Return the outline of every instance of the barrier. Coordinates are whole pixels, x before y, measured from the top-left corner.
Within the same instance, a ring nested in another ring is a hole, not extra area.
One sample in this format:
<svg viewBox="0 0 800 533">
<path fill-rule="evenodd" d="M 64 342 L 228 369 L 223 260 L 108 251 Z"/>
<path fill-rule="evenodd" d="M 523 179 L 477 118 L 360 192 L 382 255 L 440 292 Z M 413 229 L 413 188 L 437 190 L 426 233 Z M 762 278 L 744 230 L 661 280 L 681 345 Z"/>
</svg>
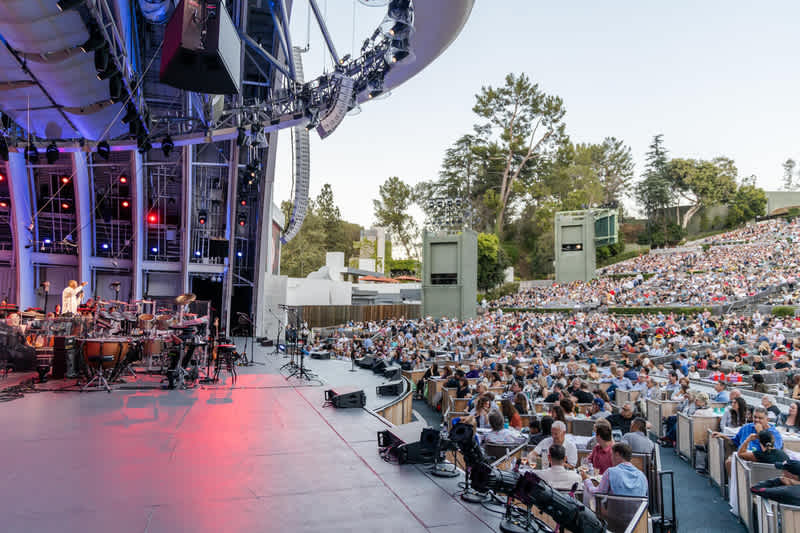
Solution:
<svg viewBox="0 0 800 533">
<path fill-rule="evenodd" d="M 404 387 L 404 391 L 402 395 L 388 404 L 384 406 L 374 410 L 375 413 L 397 426 L 408 423 L 413 421 L 413 415 L 412 411 L 413 401 L 413 388 L 412 384 L 407 378 L 403 377 Z"/>
</svg>

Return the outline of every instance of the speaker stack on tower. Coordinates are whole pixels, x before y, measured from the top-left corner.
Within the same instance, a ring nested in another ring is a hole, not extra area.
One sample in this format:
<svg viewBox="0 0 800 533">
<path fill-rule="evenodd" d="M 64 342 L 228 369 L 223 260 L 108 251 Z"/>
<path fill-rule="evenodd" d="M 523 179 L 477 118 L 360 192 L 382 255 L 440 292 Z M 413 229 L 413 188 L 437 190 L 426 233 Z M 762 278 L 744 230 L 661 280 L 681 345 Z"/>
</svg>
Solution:
<svg viewBox="0 0 800 533">
<path fill-rule="evenodd" d="M 190 91 L 211 94 L 239 94 L 241 85 L 241 69 L 240 60 L 242 43 L 222 0 L 182 0 L 173 14 L 166 28 L 161 56 L 160 81 L 168 85 Z"/>
<path fill-rule="evenodd" d="M 348 388 L 338 388 L 336 389 L 330 389 L 325 391 L 325 400 L 337 408 L 363 408 L 366 404 L 366 396 L 362 389 Z"/>
</svg>

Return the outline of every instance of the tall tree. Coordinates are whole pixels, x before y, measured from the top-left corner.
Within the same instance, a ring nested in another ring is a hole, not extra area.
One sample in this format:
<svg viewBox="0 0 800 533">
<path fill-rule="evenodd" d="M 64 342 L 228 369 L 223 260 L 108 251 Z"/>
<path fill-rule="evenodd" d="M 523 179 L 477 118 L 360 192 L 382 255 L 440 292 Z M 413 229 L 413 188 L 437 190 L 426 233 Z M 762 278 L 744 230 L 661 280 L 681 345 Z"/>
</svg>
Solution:
<svg viewBox="0 0 800 533">
<path fill-rule="evenodd" d="M 418 230 L 415 221 L 408 211 L 413 201 L 412 188 L 397 177 L 390 177 L 379 188 L 380 199 L 373 200 L 375 217 L 378 225 L 387 227 L 390 233 L 401 242 L 409 258 L 415 257 L 413 246 Z"/>
<path fill-rule="evenodd" d="M 516 75 L 512 73 L 507 75 L 503 86 L 495 88 L 491 86 L 483 87 L 477 96 L 473 111 L 485 121 L 479 128 L 480 132 L 490 137 L 500 149 L 504 162 L 499 188 L 496 194 L 497 212 L 495 224 L 495 233 L 500 235 L 504 227 L 504 221 L 513 193 L 535 176 L 537 167 L 546 163 L 566 136 L 564 122 L 565 109 L 561 98 L 546 94 L 524 74 Z"/>
<path fill-rule="evenodd" d="M 318 214 L 322 221 L 324 230 L 324 247 L 325 251 L 345 251 L 352 246 L 352 242 L 348 242 L 345 238 L 345 229 L 342 223 L 340 210 L 334 201 L 332 187 L 327 183 L 323 185 L 315 203 Z"/>
<path fill-rule="evenodd" d="M 673 159 L 667 165 L 666 172 L 674 190 L 678 195 L 691 204 L 680 222 L 682 228 L 686 229 L 691 218 L 702 208 L 727 202 L 732 195 L 736 192 L 738 171 L 734 163 L 730 158 L 718 157 L 711 161 L 688 159 Z"/>
<path fill-rule="evenodd" d="M 498 237 L 493 234 L 480 233 L 478 236 L 478 270 L 477 281 L 478 289 L 482 291 L 489 290 L 501 284 L 504 278 L 504 270 L 508 265 L 508 261 L 504 252 L 500 245 Z"/>
<path fill-rule="evenodd" d="M 657 214 L 661 211 L 666 227 L 666 218 L 663 211 L 673 203 L 673 193 L 667 170 L 668 161 L 667 156 L 668 152 L 664 146 L 662 134 L 656 134 L 653 139 L 646 155 L 646 164 L 642 179 L 637 185 L 635 191 L 635 197 L 642 206 L 651 226 L 656 223 Z"/>
<path fill-rule="evenodd" d="M 728 226 L 733 227 L 744 223 L 755 218 L 755 217 L 764 215 L 766 211 L 767 199 L 764 191 L 750 183 L 742 183 L 737 190 L 732 196 L 728 205 L 729 209 L 726 222 Z"/>
<path fill-rule="evenodd" d="M 620 204 L 624 191 L 630 184 L 634 175 L 634 163 L 630 147 L 625 145 L 623 141 L 613 137 L 606 137 L 599 146 L 598 154 L 594 160 L 594 164 L 604 194 L 603 203 L 608 204 Z"/>
<path fill-rule="evenodd" d="M 793 159 L 789 158 L 782 165 L 784 172 L 783 176 L 784 190 L 789 191 L 796 190 L 800 184 L 800 183 L 794 181 L 795 177 L 795 173 L 796 163 Z"/>
<path fill-rule="evenodd" d="M 292 277 L 303 277 L 325 265 L 325 240 L 326 236 L 324 224 L 316 209 L 313 200 L 308 207 L 306 217 L 300 230 L 294 238 L 282 248 L 280 269 L 282 274 Z M 287 221 L 292 209 L 292 202 L 285 201 L 281 206 Z"/>
</svg>

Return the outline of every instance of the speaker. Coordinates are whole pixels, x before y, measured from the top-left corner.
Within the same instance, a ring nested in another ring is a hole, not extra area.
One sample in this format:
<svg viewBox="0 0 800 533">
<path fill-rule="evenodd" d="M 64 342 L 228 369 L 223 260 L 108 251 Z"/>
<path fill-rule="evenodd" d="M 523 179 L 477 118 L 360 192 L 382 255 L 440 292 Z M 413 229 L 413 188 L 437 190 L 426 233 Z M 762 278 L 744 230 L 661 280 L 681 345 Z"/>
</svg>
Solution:
<svg viewBox="0 0 800 533">
<path fill-rule="evenodd" d="M 331 109 L 320 121 L 317 131 L 322 140 L 332 133 L 344 119 L 352 101 L 355 80 L 340 73 L 336 73 L 333 77 L 339 81 L 339 87 L 335 102 Z"/>
<path fill-rule="evenodd" d="M 382 374 L 387 366 L 385 361 L 381 359 L 376 359 L 372 367 L 372 371 L 377 374 Z"/>
<path fill-rule="evenodd" d="M 189 91 L 212 94 L 239 94 L 241 87 L 241 70 L 240 59 L 242 43 L 222 0 L 181 0 L 166 28 L 161 55 L 160 81 L 168 85 Z"/>
<path fill-rule="evenodd" d="M 398 396 L 403 393 L 403 389 L 404 381 L 395 381 L 393 382 L 380 385 L 376 388 L 376 391 L 379 396 Z"/>
<path fill-rule="evenodd" d="M 312 359 L 327 360 L 331 359 L 331 355 L 330 352 L 310 352 L 310 356 Z"/>
<path fill-rule="evenodd" d="M 228 257 L 229 247 L 229 241 L 225 239 L 211 238 L 209 241 L 209 258 L 224 258 Z"/>
<path fill-rule="evenodd" d="M 393 366 L 391 367 L 387 367 L 384 371 L 383 375 L 385 379 L 392 381 L 401 379 L 402 375 L 402 368 Z"/>
<path fill-rule="evenodd" d="M 63 336 L 54 336 L 53 340 L 52 379 L 62 379 L 66 377 L 72 377 L 77 374 L 75 366 L 77 355 L 77 346 L 75 337 Z"/>
<path fill-rule="evenodd" d="M 360 367 L 369 369 L 373 368 L 375 361 L 374 357 L 368 356 L 364 356 L 363 358 L 356 360 L 356 364 Z"/>
<path fill-rule="evenodd" d="M 366 404 L 366 397 L 363 390 L 351 388 L 340 388 L 338 389 L 329 389 L 324 392 L 326 402 L 330 402 L 335 408 L 363 408 Z"/>
</svg>

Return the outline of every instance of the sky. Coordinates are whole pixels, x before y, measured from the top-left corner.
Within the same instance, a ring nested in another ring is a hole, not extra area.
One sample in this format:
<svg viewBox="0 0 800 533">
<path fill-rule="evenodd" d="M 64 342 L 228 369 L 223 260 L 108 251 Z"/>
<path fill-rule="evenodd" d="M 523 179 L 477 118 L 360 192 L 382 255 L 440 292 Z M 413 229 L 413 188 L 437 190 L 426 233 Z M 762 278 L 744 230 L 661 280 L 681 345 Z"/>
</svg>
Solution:
<svg viewBox="0 0 800 533">
<path fill-rule="evenodd" d="M 438 59 L 383 100 L 366 103 L 360 116 L 349 117 L 324 141 L 311 132 L 311 196 L 315 198 L 324 183 L 330 183 L 344 219 L 369 227 L 374 221 L 372 202 L 382 182 L 393 175 L 411 184 L 437 177 L 445 150 L 477 122 L 471 106 L 482 86 L 501 85 L 508 72 L 525 73 L 546 92 L 564 98 L 566 130 L 573 142 L 597 142 L 614 135 L 632 147 L 637 176 L 641 173 L 647 148 L 655 134 L 662 133 L 671 157 L 708 158 L 725 155 L 736 161 L 741 176 L 756 175 L 757 185 L 771 191 L 781 188 L 782 164 L 789 157 L 800 158 L 797 133 L 800 122 L 797 22 L 800 18 L 800 3 L 784 1 L 760 2 L 733 0 L 675 0 L 671 2 L 609 1 L 478 0 L 461 35 Z M 319 0 L 340 55 L 352 51 L 354 0 Z M 275 192 L 277 202 L 288 199 L 291 194 L 291 158 L 286 131 L 279 137 Z M 381 21 L 386 9 L 356 5 L 356 48 Z M 312 22 L 309 52 L 303 56 L 307 79 L 322 72 L 326 56 Z M 306 1 L 296 0 L 292 33 L 295 45 L 306 43 Z"/>
</svg>

